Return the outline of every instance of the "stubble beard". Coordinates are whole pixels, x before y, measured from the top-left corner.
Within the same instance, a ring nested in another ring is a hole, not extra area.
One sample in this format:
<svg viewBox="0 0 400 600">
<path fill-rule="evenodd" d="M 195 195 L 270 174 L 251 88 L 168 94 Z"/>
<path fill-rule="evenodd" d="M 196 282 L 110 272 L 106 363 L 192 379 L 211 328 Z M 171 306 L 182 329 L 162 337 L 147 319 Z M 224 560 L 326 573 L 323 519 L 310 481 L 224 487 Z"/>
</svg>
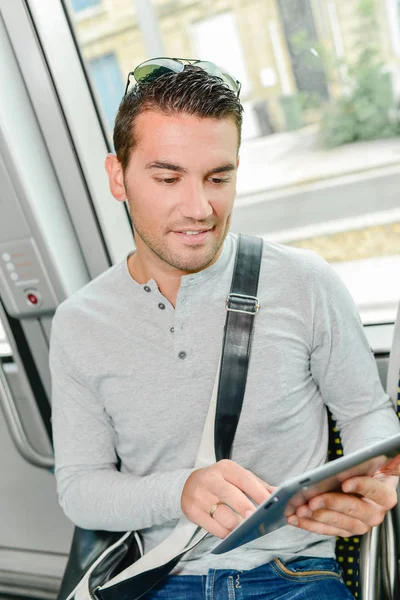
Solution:
<svg viewBox="0 0 400 600">
<path fill-rule="evenodd" d="M 163 243 L 163 239 L 160 233 L 160 238 L 155 239 L 156 236 L 151 236 L 146 233 L 146 229 L 141 222 L 135 222 L 134 218 L 132 221 L 136 233 L 151 251 L 161 260 L 170 266 L 174 268 L 188 273 L 203 270 L 212 263 L 223 244 L 229 231 L 231 216 L 230 214 L 225 223 L 224 229 L 204 254 L 204 250 L 200 253 L 197 246 L 182 248 L 181 252 L 173 250 L 169 247 L 167 242 Z M 216 229 L 220 225 L 217 222 Z"/>
</svg>

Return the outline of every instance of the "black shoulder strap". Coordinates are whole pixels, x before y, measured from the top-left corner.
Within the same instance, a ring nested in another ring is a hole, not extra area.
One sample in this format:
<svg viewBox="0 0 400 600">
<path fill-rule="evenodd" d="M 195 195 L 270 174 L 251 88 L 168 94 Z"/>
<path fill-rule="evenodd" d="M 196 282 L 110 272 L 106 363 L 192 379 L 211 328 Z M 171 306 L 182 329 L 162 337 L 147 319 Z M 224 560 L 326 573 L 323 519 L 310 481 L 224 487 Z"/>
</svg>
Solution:
<svg viewBox="0 0 400 600">
<path fill-rule="evenodd" d="M 263 244 L 263 239 L 247 236 L 239 236 L 236 258 L 230 293 L 226 302 L 227 313 L 224 336 L 215 423 L 215 432 L 214 436 L 216 461 L 230 457 L 233 441 L 240 415 L 245 391 L 250 354 L 254 319 L 260 307 L 260 303 L 257 297 L 259 275 Z"/>
</svg>

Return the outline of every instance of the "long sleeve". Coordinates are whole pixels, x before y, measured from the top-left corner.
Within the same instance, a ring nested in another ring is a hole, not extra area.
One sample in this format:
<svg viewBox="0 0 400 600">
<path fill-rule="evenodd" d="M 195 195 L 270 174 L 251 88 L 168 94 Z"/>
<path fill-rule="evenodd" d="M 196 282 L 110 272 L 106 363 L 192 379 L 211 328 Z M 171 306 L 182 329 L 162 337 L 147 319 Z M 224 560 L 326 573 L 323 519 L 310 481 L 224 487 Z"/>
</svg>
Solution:
<svg viewBox="0 0 400 600">
<path fill-rule="evenodd" d="M 116 435 L 111 420 L 91 389 L 82 382 L 77 368 L 63 351 L 54 328 L 51 342 L 50 363 L 52 379 L 52 419 L 54 439 L 57 487 L 61 506 L 69 519 L 82 528 L 120 531 L 141 529 L 173 520 L 182 516 L 180 502 L 183 486 L 193 469 L 178 469 L 155 473 L 142 477 L 129 473 L 122 473 L 117 470 Z"/>
<path fill-rule="evenodd" d="M 400 425 L 390 398 L 382 388 L 373 354 L 366 339 L 361 321 L 351 296 L 340 278 L 325 261 L 319 259 L 314 272 L 314 320 L 313 343 L 311 358 L 311 371 L 314 379 L 318 385 L 325 403 L 330 409 L 340 430 L 344 448 L 346 453 L 359 449 L 400 431 Z"/>
</svg>

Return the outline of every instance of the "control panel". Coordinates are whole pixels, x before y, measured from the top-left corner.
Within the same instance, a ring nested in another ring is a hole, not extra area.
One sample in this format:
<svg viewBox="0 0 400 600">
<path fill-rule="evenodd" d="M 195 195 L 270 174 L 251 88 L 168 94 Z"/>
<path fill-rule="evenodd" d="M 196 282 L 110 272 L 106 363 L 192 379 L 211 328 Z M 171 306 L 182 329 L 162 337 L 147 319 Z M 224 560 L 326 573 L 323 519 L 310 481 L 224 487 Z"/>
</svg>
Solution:
<svg viewBox="0 0 400 600">
<path fill-rule="evenodd" d="M 36 244 L 32 238 L 4 242 L 0 244 L 0 294 L 9 314 L 17 318 L 32 316 L 36 317 L 54 312 L 59 303 L 53 289 Z"/>
</svg>

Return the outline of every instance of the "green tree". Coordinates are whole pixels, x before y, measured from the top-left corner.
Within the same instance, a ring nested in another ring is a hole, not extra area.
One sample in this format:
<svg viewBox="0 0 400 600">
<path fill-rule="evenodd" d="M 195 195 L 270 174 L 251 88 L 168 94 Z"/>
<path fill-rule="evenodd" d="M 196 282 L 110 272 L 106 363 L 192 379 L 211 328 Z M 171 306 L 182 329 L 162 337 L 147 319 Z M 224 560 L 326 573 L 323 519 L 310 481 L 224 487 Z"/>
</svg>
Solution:
<svg viewBox="0 0 400 600">
<path fill-rule="evenodd" d="M 400 121 L 395 106 L 390 74 L 386 72 L 380 55 L 379 40 L 379 26 L 376 13 L 376 0 L 361 0 L 358 7 L 359 23 L 357 34 L 357 58 L 353 64 L 347 65 L 348 77 L 343 95 L 329 105 L 323 112 L 321 124 L 321 135 L 324 145 L 332 147 L 347 143 L 364 140 L 392 137 L 400 135 Z"/>
</svg>

